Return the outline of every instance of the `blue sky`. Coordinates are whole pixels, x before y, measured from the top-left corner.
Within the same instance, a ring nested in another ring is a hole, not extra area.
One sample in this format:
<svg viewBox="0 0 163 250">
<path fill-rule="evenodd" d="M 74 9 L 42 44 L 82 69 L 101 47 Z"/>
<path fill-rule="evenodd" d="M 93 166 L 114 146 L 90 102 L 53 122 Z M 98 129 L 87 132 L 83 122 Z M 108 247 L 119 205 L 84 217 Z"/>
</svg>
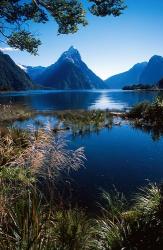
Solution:
<svg viewBox="0 0 163 250">
<path fill-rule="evenodd" d="M 87 15 L 89 24 L 86 28 L 81 28 L 78 33 L 71 35 L 63 35 L 57 36 L 57 26 L 55 22 L 50 22 L 44 25 L 34 25 L 33 28 L 34 32 L 38 33 L 43 43 L 39 50 L 39 56 L 32 56 L 25 52 L 13 51 L 7 53 L 18 63 L 28 65 L 41 65 L 46 66 L 55 62 L 63 51 L 67 50 L 72 45 L 80 51 L 82 58 L 93 71 L 102 78 L 105 79 L 110 76 L 128 69 L 136 63 L 149 60 L 151 56 L 157 54 L 163 56 L 163 0 L 126 0 L 126 4 L 128 5 L 128 9 L 125 10 L 123 15 L 119 17 L 109 17 L 103 18 L 95 17 L 90 14 Z"/>
</svg>

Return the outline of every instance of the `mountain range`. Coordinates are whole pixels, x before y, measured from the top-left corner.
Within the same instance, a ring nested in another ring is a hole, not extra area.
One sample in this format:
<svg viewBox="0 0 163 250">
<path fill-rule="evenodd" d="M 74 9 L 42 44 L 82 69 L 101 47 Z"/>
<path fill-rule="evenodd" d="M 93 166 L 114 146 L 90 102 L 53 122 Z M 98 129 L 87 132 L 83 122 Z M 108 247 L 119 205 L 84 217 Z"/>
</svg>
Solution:
<svg viewBox="0 0 163 250">
<path fill-rule="evenodd" d="M 41 85 L 44 87 L 46 87 L 54 89 L 103 89 L 106 87 L 104 81 L 97 76 L 94 72 L 90 70 L 87 66 L 82 60 L 80 55 L 77 49 L 76 49 L 72 46 L 67 51 L 63 53 L 57 61 L 57 62 L 53 64 L 46 68 L 40 67 L 26 67 L 26 71 L 32 79 L 35 84 Z"/>
<path fill-rule="evenodd" d="M 158 82 L 163 78 L 163 57 L 155 55 L 148 62 L 144 62 L 136 64 L 132 68 L 127 71 L 113 76 L 104 81 L 95 74 L 82 60 L 80 54 L 77 49 L 72 46 L 66 51 L 65 51 L 55 63 L 47 67 L 38 66 L 36 67 L 21 65 L 16 65 L 14 61 L 7 55 L 0 51 L 0 90 L 25 90 L 35 88 L 65 89 L 104 89 L 108 88 L 113 89 L 121 89 L 126 86 L 131 86 L 135 84 L 154 85 L 158 84 L 158 87 L 162 86 L 162 80 L 160 85 Z"/>
<path fill-rule="evenodd" d="M 23 69 L 22 69 L 17 65 L 15 63 L 10 57 L 10 56 L 0 51 L 0 91 L 25 90 L 33 88 L 33 85 L 31 80 L 29 76 L 25 73 Z"/>
<path fill-rule="evenodd" d="M 34 82 L 42 73 L 43 73 L 46 68 L 47 67 L 40 66 L 36 66 L 36 67 L 21 65 L 19 63 L 19 67 L 23 69 L 29 76 Z"/>
<path fill-rule="evenodd" d="M 118 89 L 122 89 L 125 85 L 130 86 L 134 84 L 141 84 L 156 85 L 163 77 L 163 57 L 156 55 L 155 55 L 147 62 L 139 63 L 135 65 L 130 69 L 127 71 L 123 73 L 118 74 L 108 78 L 105 82 L 108 88 Z"/>
</svg>

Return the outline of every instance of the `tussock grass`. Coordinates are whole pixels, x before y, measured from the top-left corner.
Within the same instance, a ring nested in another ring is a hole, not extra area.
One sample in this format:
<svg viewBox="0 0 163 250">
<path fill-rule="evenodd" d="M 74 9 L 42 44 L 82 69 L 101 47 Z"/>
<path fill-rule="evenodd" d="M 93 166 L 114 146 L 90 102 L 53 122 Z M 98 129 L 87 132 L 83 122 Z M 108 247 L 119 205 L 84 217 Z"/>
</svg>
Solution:
<svg viewBox="0 0 163 250">
<path fill-rule="evenodd" d="M 103 203 L 101 204 L 100 205 L 103 216 L 113 220 L 120 217 L 122 213 L 127 207 L 127 201 L 123 193 L 118 192 L 114 186 L 114 191 L 109 193 L 105 191 L 102 191 L 102 197 Z"/>
<path fill-rule="evenodd" d="M 10 104 L 8 105 L 4 105 L 0 104 L 0 121 L 1 123 L 8 122 L 12 122 L 18 120 L 22 121 L 27 119 L 33 116 L 35 114 L 33 113 L 35 112 L 31 111 L 25 107 L 24 107 L 17 105 Z"/>
<path fill-rule="evenodd" d="M 163 197 L 161 196 L 161 192 L 160 187 L 155 184 L 150 184 L 146 187 L 138 189 L 140 190 L 138 194 L 135 195 L 135 203 L 134 208 L 138 211 L 144 214 L 151 215 L 149 214 L 153 214 L 159 212 L 160 208 L 161 208 L 160 205 L 161 200 Z"/>
<path fill-rule="evenodd" d="M 10 164 L 11 161 L 16 157 L 28 146 L 29 142 L 29 135 L 28 131 L 10 127 L 8 128 L 0 127 L 0 166 Z"/>
<path fill-rule="evenodd" d="M 62 211 L 58 211 L 52 216 L 51 221 L 51 222 L 53 226 L 51 229 L 52 236 L 51 239 L 51 248 L 52 250 L 55 245 L 55 249 L 63 249 L 68 250 L 72 249 L 76 250 L 79 249 L 84 250 L 91 249 L 95 246 L 94 242 L 94 238 L 95 230 L 93 226 L 93 222 L 87 217 L 84 211 L 77 209 L 70 209 L 68 210 Z"/>
<path fill-rule="evenodd" d="M 117 198 L 119 201 L 117 207 L 117 202 L 115 203 L 115 196 L 111 200 L 110 195 L 105 195 L 106 201 L 106 205 L 109 207 L 115 204 L 116 209 L 110 209 L 111 213 L 104 213 L 103 217 L 97 220 L 98 228 L 98 233 L 102 247 L 98 249 L 109 249 L 113 250 L 124 249 L 142 249 L 161 250 L 163 245 L 163 202 L 162 189 L 155 184 L 150 183 L 147 187 L 140 189 L 139 193 L 135 195 L 134 203 L 131 207 L 127 209 L 126 205 L 123 201 L 124 199 L 119 198 L 119 194 L 117 194 Z"/>
<path fill-rule="evenodd" d="M 76 209 L 61 210 L 59 211 L 55 209 L 55 207 L 52 208 L 47 205 L 49 204 L 43 205 L 40 202 L 40 197 L 38 197 L 34 190 L 32 192 L 28 192 L 23 198 L 25 198 L 20 200 L 11 208 L 8 208 L 6 218 L 2 221 L 0 235 L 1 245 L 4 250 L 10 249 L 14 250 L 21 249 L 21 250 L 28 249 L 36 250 L 39 249 L 74 250 L 82 249 L 84 250 L 89 249 L 93 249 L 94 239 L 93 237 L 94 233 L 94 229 L 91 222 L 82 210 Z"/>
</svg>

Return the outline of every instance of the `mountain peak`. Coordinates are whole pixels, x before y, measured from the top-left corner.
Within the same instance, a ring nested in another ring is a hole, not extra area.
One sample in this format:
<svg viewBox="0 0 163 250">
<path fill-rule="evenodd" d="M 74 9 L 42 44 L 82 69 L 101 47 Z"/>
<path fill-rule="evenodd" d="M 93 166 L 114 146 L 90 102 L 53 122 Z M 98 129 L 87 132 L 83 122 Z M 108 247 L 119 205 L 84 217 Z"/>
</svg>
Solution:
<svg viewBox="0 0 163 250">
<path fill-rule="evenodd" d="M 34 80 L 37 84 L 56 89 L 91 89 L 98 88 L 96 89 L 105 88 L 105 85 L 103 81 L 91 71 L 88 67 L 81 59 L 80 53 L 79 53 L 77 49 L 72 46 L 66 51 L 65 51 L 57 61 L 57 62 L 53 64 L 48 67 L 36 78 Z"/>
<path fill-rule="evenodd" d="M 153 55 L 155 56 L 152 56 L 150 60 L 149 61 L 149 62 L 154 61 L 158 62 L 156 61 L 162 61 L 163 59 L 163 57 L 158 55 Z"/>
<path fill-rule="evenodd" d="M 163 78 L 163 57 L 158 55 L 153 55 L 155 56 L 152 56 L 143 72 L 140 78 L 140 80 L 139 82 L 143 84 L 149 84 L 154 85 L 152 84 L 157 84 L 158 81 Z"/>
<path fill-rule="evenodd" d="M 80 54 L 77 49 L 73 46 L 72 45 L 69 49 L 62 54 L 59 60 L 59 62 L 66 61 L 73 63 L 78 63 L 81 61 L 81 57 Z"/>
<path fill-rule="evenodd" d="M 74 46 L 69 46 L 71 47 L 67 50 L 70 52 L 73 52 L 77 50 Z"/>
<path fill-rule="evenodd" d="M 135 64 L 130 70 L 132 69 L 136 69 L 143 68 L 149 63 L 147 62 L 143 61 L 145 62 Z"/>
</svg>

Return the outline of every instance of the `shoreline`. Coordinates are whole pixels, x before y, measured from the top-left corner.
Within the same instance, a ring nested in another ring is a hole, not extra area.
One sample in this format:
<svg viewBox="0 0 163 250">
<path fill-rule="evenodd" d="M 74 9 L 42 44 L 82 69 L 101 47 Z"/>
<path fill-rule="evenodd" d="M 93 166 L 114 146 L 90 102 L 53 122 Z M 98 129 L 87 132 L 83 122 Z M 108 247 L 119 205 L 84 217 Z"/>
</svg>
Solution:
<svg viewBox="0 0 163 250">
<path fill-rule="evenodd" d="M 0 94 L 9 94 L 16 93 L 27 92 L 25 93 L 32 91 L 50 91 L 48 92 L 53 91 L 69 92 L 73 91 L 71 92 L 77 91 L 75 92 L 81 91 L 85 92 L 85 91 L 87 92 L 88 91 L 92 92 L 97 91 L 125 91 L 123 92 L 129 91 L 136 92 L 134 91 L 138 92 L 142 92 L 146 91 L 144 92 L 151 91 L 158 92 L 163 91 L 163 89 L 122 89 L 124 88 L 120 89 L 109 89 L 111 88 L 105 89 L 51 89 L 47 88 L 43 89 L 39 88 L 40 89 L 34 88 L 36 89 L 32 89 L 16 90 L 5 90 L 7 91 L 0 90 Z"/>
</svg>

